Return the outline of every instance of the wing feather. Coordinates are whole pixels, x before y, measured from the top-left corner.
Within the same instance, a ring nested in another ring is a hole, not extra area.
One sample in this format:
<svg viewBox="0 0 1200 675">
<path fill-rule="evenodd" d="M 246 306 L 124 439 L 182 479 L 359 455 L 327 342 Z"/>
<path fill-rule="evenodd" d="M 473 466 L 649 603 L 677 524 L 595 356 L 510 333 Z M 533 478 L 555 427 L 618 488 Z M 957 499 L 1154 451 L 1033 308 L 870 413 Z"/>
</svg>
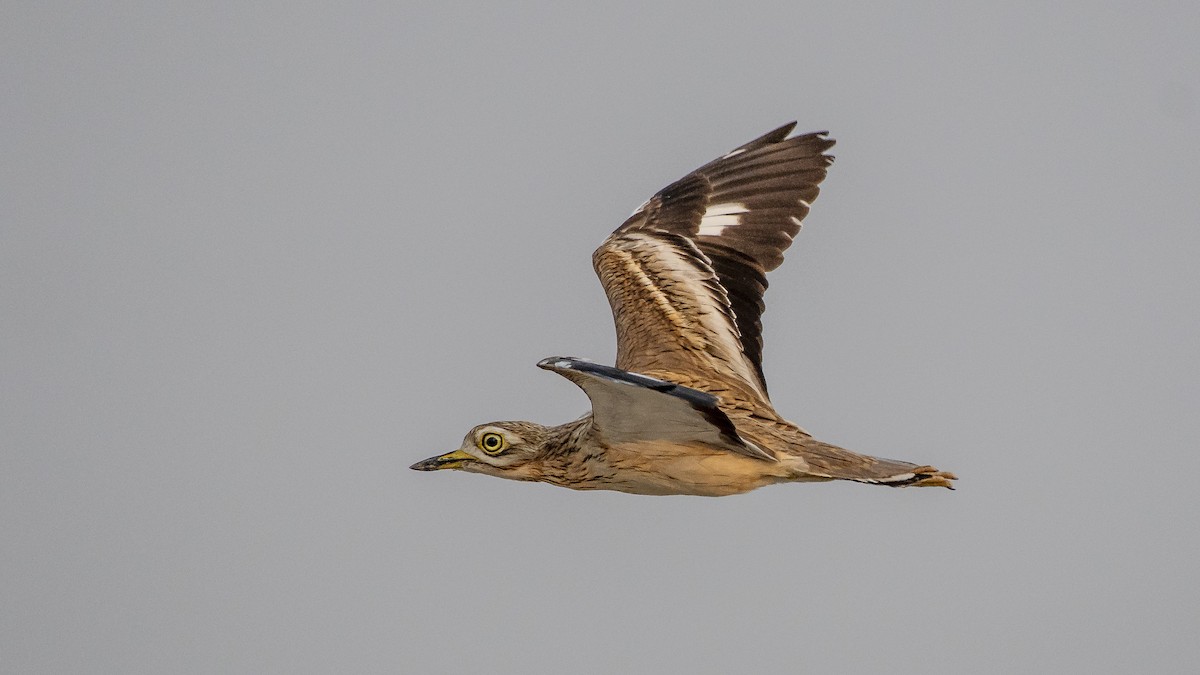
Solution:
<svg viewBox="0 0 1200 675">
<path fill-rule="evenodd" d="M 719 407 L 717 397 L 705 392 L 643 375 L 570 357 L 550 357 L 539 362 L 538 367 L 558 373 L 578 385 L 588 396 L 592 403 L 592 429 L 608 442 L 619 443 L 652 440 L 666 440 L 678 443 L 700 443 L 757 459 L 775 461 L 775 456 L 740 436 L 732 421 Z"/>
<path fill-rule="evenodd" d="M 822 131 L 788 138 L 796 123 L 791 123 L 749 142 L 698 169 L 656 193 L 599 247 L 592 260 L 612 307 L 617 332 L 619 368 L 644 373 L 685 374 L 696 380 L 716 379 L 726 388 L 734 387 L 770 405 L 762 369 L 762 317 L 768 272 L 778 267 L 816 196 L 833 158 L 825 153 L 834 143 Z"/>
</svg>

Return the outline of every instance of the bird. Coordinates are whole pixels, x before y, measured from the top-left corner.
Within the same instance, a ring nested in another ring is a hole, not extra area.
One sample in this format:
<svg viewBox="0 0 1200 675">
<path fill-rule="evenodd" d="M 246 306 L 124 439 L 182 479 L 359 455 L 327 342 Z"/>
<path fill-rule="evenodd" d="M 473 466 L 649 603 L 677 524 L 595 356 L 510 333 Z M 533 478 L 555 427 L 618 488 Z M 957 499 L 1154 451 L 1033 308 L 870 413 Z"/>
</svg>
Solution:
<svg viewBox="0 0 1200 675">
<path fill-rule="evenodd" d="M 592 263 L 611 306 L 617 341 L 615 368 L 576 357 L 549 357 L 536 364 L 577 384 L 591 401 L 591 412 L 565 424 L 549 426 L 523 421 L 496 421 L 473 427 L 458 449 L 412 464 L 417 471 L 456 470 L 524 481 L 536 481 L 579 490 L 608 490 L 647 495 L 728 496 L 779 483 L 845 481 L 896 487 L 953 487 L 955 474 L 926 465 L 865 455 L 820 441 L 776 412 L 770 400 L 762 367 L 765 275 L 780 266 L 834 159 L 827 152 L 835 143 L 825 131 L 792 136 L 794 121 L 733 149 L 664 188 L 641 205 L 593 252 Z"/>
</svg>

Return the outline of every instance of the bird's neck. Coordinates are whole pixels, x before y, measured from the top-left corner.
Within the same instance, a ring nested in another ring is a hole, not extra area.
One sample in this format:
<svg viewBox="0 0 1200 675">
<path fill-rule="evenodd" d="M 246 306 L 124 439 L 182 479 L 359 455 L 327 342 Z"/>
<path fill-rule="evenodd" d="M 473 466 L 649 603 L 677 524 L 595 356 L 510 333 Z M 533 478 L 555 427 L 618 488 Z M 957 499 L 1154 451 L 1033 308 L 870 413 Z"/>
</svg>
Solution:
<svg viewBox="0 0 1200 675">
<path fill-rule="evenodd" d="M 548 458 L 560 458 L 571 453 L 581 446 L 582 441 L 590 432 L 592 428 L 592 415 L 589 413 L 573 421 L 560 425 L 547 428 L 547 434 L 543 446 L 542 455 Z"/>
</svg>

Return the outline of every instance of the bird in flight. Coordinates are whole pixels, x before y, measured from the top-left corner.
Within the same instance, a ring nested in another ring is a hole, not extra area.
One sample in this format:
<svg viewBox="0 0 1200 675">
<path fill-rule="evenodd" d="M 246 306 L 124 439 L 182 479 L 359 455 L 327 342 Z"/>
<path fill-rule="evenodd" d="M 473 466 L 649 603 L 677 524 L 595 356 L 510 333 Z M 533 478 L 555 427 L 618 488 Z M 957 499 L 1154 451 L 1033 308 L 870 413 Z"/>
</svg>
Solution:
<svg viewBox="0 0 1200 675">
<path fill-rule="evenodd" d="M 761 362 L 763 294 L 767 286 L 766 273 L 778 267 L 816 196 L 833 157 L 824 153 L 835 144 L 824 131 L 790 137 L 794 121 L 727 153 L 658 192 L 634 212 L 593 254 L 593 265 L 611 305 L 617 336 L 616 368 L 573 357 L 548 357 L 536 365 L 573 381 L 590 397 L 592 412 L 557 427 L 519 421 L 492 422 L 473 427 L 457 450 L 415 463 L 411 468 L 422 471 L 452 469 L 585 490 L 604 489 L 638 494 L 719 496 L 742 493 L 774 483 L 843 480 L 880 485 L 953 487 L 954 475 L 931 466 L 864 455 L 817 440 L 775 411 L 769 399 Z"/>
</svg>

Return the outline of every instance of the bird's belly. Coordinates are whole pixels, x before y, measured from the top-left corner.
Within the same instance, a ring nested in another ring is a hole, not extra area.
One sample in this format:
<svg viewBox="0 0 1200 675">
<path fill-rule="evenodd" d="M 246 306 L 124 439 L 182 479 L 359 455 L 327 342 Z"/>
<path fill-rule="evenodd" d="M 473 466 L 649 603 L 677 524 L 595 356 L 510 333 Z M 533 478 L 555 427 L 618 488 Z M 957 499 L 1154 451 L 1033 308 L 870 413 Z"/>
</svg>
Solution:
<svg viewBox="0 0 1200 675">
<path fill-rule="evenodd" d="M 637 494 L 659 495 L 680 494 L 706 496 L 722 496 L 742 493 L 774 483 L 794 480 L 802 474 L 802 467 L 793 466 L 791 461 L 768 462 L 705 446 L 654 442 L 641 442 L 611 446 L 606 454 L 608 468 L 602 481 L 581 487 L 588 489 L 608 489 Z"/>
</svg>

